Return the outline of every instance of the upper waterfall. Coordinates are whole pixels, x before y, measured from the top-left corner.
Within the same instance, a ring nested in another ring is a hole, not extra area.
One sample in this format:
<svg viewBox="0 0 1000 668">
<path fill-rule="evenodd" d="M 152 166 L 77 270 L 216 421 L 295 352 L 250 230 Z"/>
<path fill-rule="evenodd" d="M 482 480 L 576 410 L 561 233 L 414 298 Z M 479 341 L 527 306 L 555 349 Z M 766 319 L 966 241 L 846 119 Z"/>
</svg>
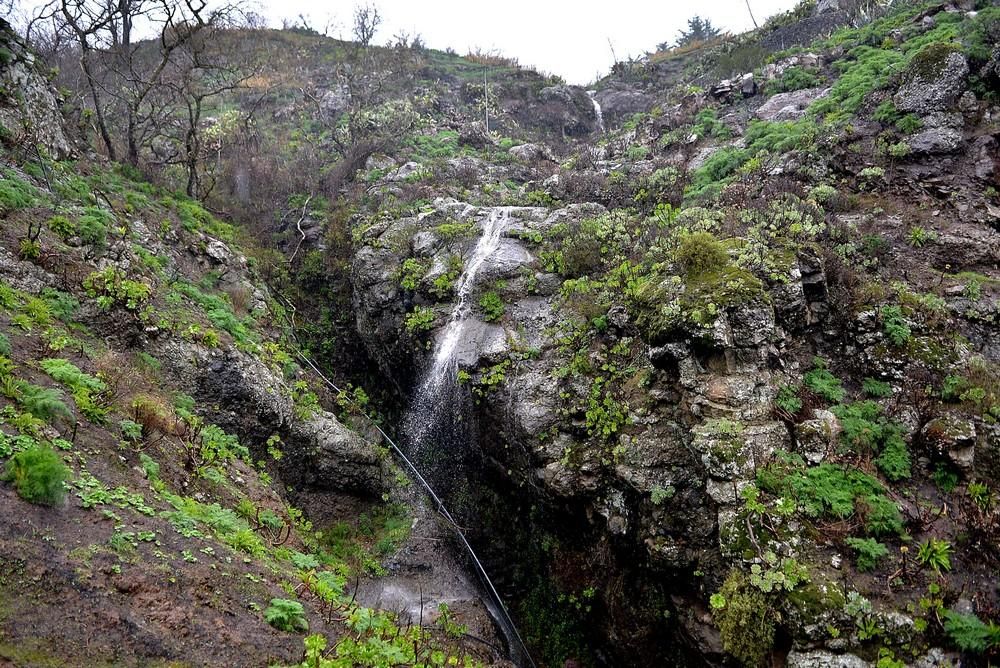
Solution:
<svg viewBox="0 0 1000 668">
<path fill-rule="evenodd" d="M 605 131 L 605 127 L 602 108 L 596 97 L 596 91 L 592 90 L 588 90 L 587 93 L 593 105 L 598 131 L 603 134 Z"/>
</svg>

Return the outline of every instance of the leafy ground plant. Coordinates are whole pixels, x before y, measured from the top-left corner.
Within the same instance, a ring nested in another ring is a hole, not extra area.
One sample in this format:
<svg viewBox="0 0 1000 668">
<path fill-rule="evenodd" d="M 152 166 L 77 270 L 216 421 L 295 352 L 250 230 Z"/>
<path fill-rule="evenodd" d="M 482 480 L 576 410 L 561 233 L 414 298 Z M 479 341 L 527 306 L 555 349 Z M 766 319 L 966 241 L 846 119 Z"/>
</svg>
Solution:
<svg viewBox="0 0 1000 668">
<path fill-rule="evenodd" d="M 41 505 L 53 506 L 59 504 L 65 496 L 64 482 L 68 479 L 70 473 L 68 468 L 54 451 L 39 447 L 35 447 L 17 453 L 8 461 L 3 479 L 13 483 L 20 497 L 29 502 Z"/>
<path fill-rule="evenodd" d="M 309 627 L 302 604 L 297 601 L 287 599 L 273 598 L 264 613 L 265 622 L 280 630 L 288 632 L 307 632 Z"/>
</svg>

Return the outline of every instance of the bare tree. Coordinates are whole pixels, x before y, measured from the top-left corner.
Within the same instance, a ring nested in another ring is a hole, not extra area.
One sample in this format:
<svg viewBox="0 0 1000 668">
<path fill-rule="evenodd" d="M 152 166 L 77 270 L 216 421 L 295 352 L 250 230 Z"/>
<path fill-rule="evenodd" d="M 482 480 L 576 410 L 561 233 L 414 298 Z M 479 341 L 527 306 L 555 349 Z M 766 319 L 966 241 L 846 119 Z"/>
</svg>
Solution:
<svg viewBox="0 0 1000 668">
<path fill-rule="evenodd" d="M 158 161 L 162 164 L 176 164 L 182 166 L 186 174 L 185 192 L 190 196 L 203 199 L 209 196 L 214 188 L 223 153 L 229 145 L 253 140 L 252 107 L 248 112 L 228 111 L 216 118 L 204 119 L 204 113 L 207 102 L 219 96 L 239 90 L 259 69 L 247 39 L 229 38 L 219 26 L 209 25 L 177 52 L 164 76 L 160 97 L 169 98 L 180 109 L 173 122 L 162 127 L 159 133 Z M 214 18 L 219 25 L 226 23 L 226 16 L 218 13 Z M 162 104 L 170 104 L 165 98 Z"/>
<path fill-rule="evenodd" d="M 254 17 L 246 15 L 238 3 L 215 4 L 209 10 L 207 0 L 51 0 L 30 20 L 26 31 L 46 58 L 60 66 L 71 56 L 78 65 L 79 78 L 70 82 L 83 93 L 81 100 L 88 109 L 104 149 L 111 159 L 122 159 L 132 166 L 181 164 L 187 173 L 187 191 L 193 195 L 200 194 L 199 161 L 203 156 L 202 112 L 208 99 L 238 88 L 252 70 L 246 60 L 234 57 L 239 40 L 224 40 L 226 29 L 241 29 Z M 227 43 L 233 54 L 218 46 Z"/>
<path fill-rule="evenodd" d="M 353 18 L 353 35 L 356 42 L 361 46 L 366 47 L 370 45 L 382 22 L 382 17 L 377 7 L 373 4 L 360 5 L 355 7 Z"/>
</svg>

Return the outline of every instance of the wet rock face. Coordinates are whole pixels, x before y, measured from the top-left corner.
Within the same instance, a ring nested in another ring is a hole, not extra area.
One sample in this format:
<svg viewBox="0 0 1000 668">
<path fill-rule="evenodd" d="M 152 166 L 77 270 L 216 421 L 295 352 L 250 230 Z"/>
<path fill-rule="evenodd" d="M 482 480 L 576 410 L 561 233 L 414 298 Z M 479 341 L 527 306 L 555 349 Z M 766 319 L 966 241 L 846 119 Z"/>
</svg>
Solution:
<svg viewBox="0 0 1000 668">
<path fill-rule="evenodd" d="M 722 533 L 735 517 L 741 490 L 755 477 L 755 467 L 777 450 L 803 449 L 822 457 L 837 428 L 834 416 L 820 413 L 795 439 L 770 411 L 776 388 L 786 380 L 769 363 L 791 345 L 790 332 L 801 332 L 822 322 L 827 291 L 822 262 L 808 254 L 798 259 L 788 283 L 775 288 L 774 299 L 753 301 L 724 311 L 709 330 L 680 331 L 654 348 L 638 341 L 636 368 L 649 376 L 649 386 L 628 407 L 628 427 L 612 442 L 588 432 L 583 415 L 568 414 L 565 392 L 586 396 L 590 383 L 557 371 L 567 363 L 560 348 L 560 324 L 564 319 L 560 276 L 543 272 L 532 238 L 562 224 L 574 225 L 605 210 L 596 204 L 581 204 L 558 209 L 514 208 L 500 246 L 481 268 L 477 283 L 483 290 L 502 282 L 505 314 L 498 322 L 487 322 L 477 310 L 475 296 L 458 362 L 476 383 L 492 365 L 503 365 L 503 380 L 481 397 L 473 417 L 480 427 L 474 446 L 503 473 L 505 484 L 532 491 L 532 502 L 565 514 L 583 527 L 574 548 L 584 554 L 597 548 L 597 538 L 615 545 L 623 560 L 608 566 L 609 573 L 642 573 L 652 583 L 719 558 L 727 548 Z M 353 263 L 358 327 L 380 364 L 391 373 L 426 366 L 426 353 L 452 311 L 452 295 L 437 303 L 428 288 L 456 254 L 467 258 L 490 210 L 440 198 L 430 214 L 388 222 L 369 232 Z M 407 332 L 404 318 L 416 307 L 431 309 L 436 316 L 428 332 Z M 607 313 L 609 340 L 622 340 L 631 330 L 627 309 Z M 406 259 L 422 262 L 413 290 L 400 287 L 400 269 Z M 447 221 L 473 225 L 466 237 L 445 239 L 441 227 Z M 609 608 L 623 605 L 610 586 L 604 604 Z M 690 633 L 707 632 L 711 621 L 691 622 Z M 637 659 L 622 649 L 626 665 Z M 654 623 L 640 617 L 637 626 Z M 608 638 L 622 629 L 608 629 Z"/>
</svg>

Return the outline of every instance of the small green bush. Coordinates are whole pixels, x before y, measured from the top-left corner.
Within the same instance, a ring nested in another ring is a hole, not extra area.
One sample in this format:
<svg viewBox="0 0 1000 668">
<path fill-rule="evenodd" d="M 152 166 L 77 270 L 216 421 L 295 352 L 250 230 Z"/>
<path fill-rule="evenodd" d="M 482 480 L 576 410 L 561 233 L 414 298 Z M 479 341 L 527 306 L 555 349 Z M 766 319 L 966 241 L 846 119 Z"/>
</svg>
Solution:
<svg viewBox="0 0 1000 668">
<path fill-rule="evenodd" d="M 411 312 L 407 314 L 404 320 L 404 324 L 407 331 L 412 334 L 429 330 L 432 328 L 435 320 L 435 315 L 433 310 L 429 308 L 420 306 L 416 306 Z"/>
<path fill-rule="evenodd" d="M 0 214 L 15 210 L 27 208 L 35 204 L 37 190 L 32 186 L 9 170 L 4 170 L 3 176 L 0 180 Z"/>
<path fill-rule="evenodd" d="M 264 613 L 265 622 L 280 630 L 288 632 L 307 632 L 309 627 L 302 604 L 293 600 L 273 598 Z"/>
<path fill-rule="evenodd" d="M 42 420 L 50 421 L 59 417 L 69 419 L 73 417 L 71 411 L 62 399 L 62 394 L 59 390 L 52 388 L 43 388 L 20 380 L 17 385 L 17 391 L 15 397 L 25 411 Z"/>
<path fill-rule="evenodd" d="M 8 337 L 0 331 L 0 355 L 5 356 L 9 356 L 12 351 L 12 346 L 10 341 Z"/>
<path fill-rule="evenodd" d="M 825 368 L 825 362 L 817 359 L 814 368 L 806 373 L 803 380 L 806 386 L 817 395 L 828 402 L 833 403 L 838 403 L 843 400 L 846 393 L 839 379 L 834 376 L 829 370 Z"/>
<path fill-rule="evenodd" d="M 798 395 L 798 389 L 788 385 L 782 385 L 775 399 L 775 405 L 781 410 L 791 416 L 795 416 L 802 410 L 803 404 L 802 400 Z"/>
<path fill-rule="evenodd" d="M 882 558 L 888 555 L 888 550 L 885 545 L 872 538 L 858 538 L 850 537 L 845 539 L 845 543 L 855 551 L 856 559 L 856 565 L 859 571 L 868 571 L 874 569 Z"/>
<path fill-rule="evenodd" d="M 101 248 L 105 244 L 108 228 L 114 223 L 114 215 L 104 209 L 94 206 L 85 208 L 83 215 L 77 220 L 76 232 L 85 244 Z"/>
<path fill-rule="evenodd" d="M 716 271 L 725 267 L 729 262 L 729 256 L 723 244 L 713 235 L 707 232 L 695 232 L 682 236 L 674 257 L 688 275 L 695 275 L 710 271 Z"/>
<path fill-rule="evenodd" d="M 53 506 L 61 502 L 65 495 L 64 483 L 71 473 L 58 454 L 51 450 L 39 447 L 34 447 L 14 454 L 7 463 L 3 479 L 14 484 L 18 494 L 22 499 L 34 504 Z"/>
<path fill-rule="evenodd" d="M 59 238 L 65 241 L 71 237 L 76 235 L 76 226 L 70 219 L 65 216 L 51 216 L 48 223 L 49 229 L 53 231 Z"/>
<path fill-rule="evenodd" d="M 906 444 L 902 436 L 902 426 L 886 419 L 880 406 L 872 401 L 863 401 L 844 405 L 834 406 L 832 410 L 839 418 L 843 430 L 842 438 L 854 451 L 864 455 L 877 454 L 876 463 L 888 479 L 895 481 L 910 477 L 911 460 Z"/>
<path fill-rule="evenodd" d="M 479 300 L 479 305 L 483 313 L 484 320 L 488 322 L 494 322 L 499 320 L 505 313 L 505 306 L 499 294 L 495 290 L 491 290 L 484 293 Z"/>
</svg>

